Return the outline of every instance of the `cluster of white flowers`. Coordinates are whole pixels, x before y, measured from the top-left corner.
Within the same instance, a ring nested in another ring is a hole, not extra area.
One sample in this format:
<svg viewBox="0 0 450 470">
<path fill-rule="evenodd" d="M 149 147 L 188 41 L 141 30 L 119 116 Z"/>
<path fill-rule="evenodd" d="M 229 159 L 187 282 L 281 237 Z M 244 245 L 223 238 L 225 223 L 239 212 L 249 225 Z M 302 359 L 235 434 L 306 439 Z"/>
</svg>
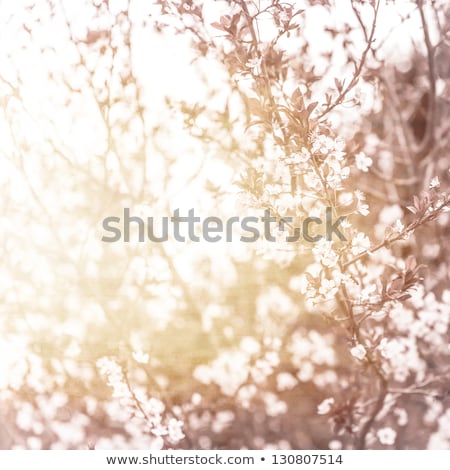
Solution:
<svg viewBox="0 0 450 470">
<path fill-rule="evenodd" d="M 122 422 L 126 431 L 133 437 L 128 444 L 122 447 L 132 448 L 138 442 L 146 441 L 149 431 L 153 437 L 147 444 L 153 448 L 162 448 L 165 438 L 171 443 L 175 444 L 184 438 L 183 427 L 183 421 L 174 417 L 164 417 L 166 407 L 162 401 L 153 397 L 149 399 L 146 389 L 141 386 L 135 386 L 132 391 L 125 380 L 123 369 L 114 359 L 107 357 L 101 357 L 96 363 L 100 373 L 106 377 L 107 383 L 113 390 L 113 398 L 117 398 L 119 402 L 111 402 L 109 409 L 109 414 L 112 418 Z M 139 364 L 148 362 L 148 355 L 138 351 L 133 357 Z M 119 406 L 117 410 L 115 403 Z"/>
<path fill-rule="evenodd" d="M 446 408 L 448 409 L 438 418 L 438 429 L 430 437 L 428 444 L 428 449 L 433 450 L 448 450 L 450 447 L 450 408 Z"/>
<path fill-rule="evenodd" d="M 369 249 L 371 244 L 369 239 L 364 233 L 360 232 L 354 237 L 353 238 L 351 244 L 351 252 L 353 255 L 357 255 Z"/>
<path fill-rule="evenodd" d="M 342 183 L 350 176 L 350 167 L 346 165 L 345 159 L 346 153 L 344 152 L 345 142 L 340 139 L 334 139 L 328 136 L 322 134 L 314 133 L 311 137 L 311 145 L 310 149 L 303 147 L 298 151 L 282 156 L 281 159 L 288 169 L 290 174 L 298 175 L 302 175 L 305 186 L 309 191 L 320 192 L 324 182 L 330 189 L 337 190 L 342 189 Z"/>
<path fill-rule="evenodd" d="M 237 395 L 237 400 L 240 405 L 245 409 L 249 409 L 252 402 L 252 401 L 255 397 L 257 395 L 258 391 L 257 387 L 253 384 L 248 384 L 250 385 L 245 385 L 240 388 Z"/>
<path fill-rule="evenodd" d="M 313 249 L 315 257 L 320 261 L 309 265 L 306 269 L 305 273 L 299 276 L 293 284 L 297 286 L 298 291 L 306 296 L 306 306 L 309 310 L 313 311 L 317 303 L 323 304 L 324 301 L 334 302 L 336 293 L 343 282 L 347 282 L 347 277 L 336 267 L 331 271 L 325 272 L 324 264 L 334 265 L 337 255 L 332 249 L 330 243 L 325 241 L 321 243 L 319 242 L 317 247 Z M 322 259 L 320 255 L 321 252 L 325 255 Z"/>
<path fill-rule="evenodd" d="M 336 377 L 332 369 L 337 360 L 333 346 L 333 337 L 330 335 L 323 335 L 314 330 L 307 332 L 298 331 L 293 335 L 287 349 L 291 355 L 291 363 L 298 371 L 296 375 L 300 382 L 306 382 L 312 381 L 318 388 L 323 388 L 334 382 Z"/>
<path fill-rule="evenodd" d="M 298 379 L 290 373 L 286 372 L 283 372 L 278 374 L 276 378 L 277 382 L 277 390 L 280 391 L 290 390 L 296 387 L 298 383 Z"/>
<path fill-rule="evenodd" d="M 442 302 L 438 302 L 433 294 L 426 296 L 420 288 L 415 291 L 405 282 L 412 297 L 410 301 L 405 300 L 401 278 L 396 279 L 387 266 L 405 273 L 405 267 L 385 242 L 385 249 L 379 241 L 388 242 L 409 236 L 402 221 L 403 211 L 397 203 L 382 209 L 370 239 L 358 223 L 358 218 L 369 216 L 370 210 L 365 194 L 349 182 L 351 176 L 368 174 L 374 162 L 372 157 L 381 144 L 375 134 L 367 134 L 364 146 L 352 151 L 342 138 L 334 138 L 331 124 L 326 131 L 320 124 L 300 145 L 294 138 L 284 145 L 288 140 L 281 121 L 285 121 L 284 110 L 274 126 L 275 139 L 265 143 L 268 157 L 255 161 L 256 177 L 250 180 L 248 187 L 250 193 L 249 204 L 256 208 L 268 208 L 279 217 L 293 217 L 296 221 L 306 216 L 322 217 L 328 207 L 332 208 L 333 217 L 345 214 L 346 220 L 339 226 L 347 241 L 321 238 L 313 243 L 299 243 L 293 247 L 285 241 L 289 228 L 272 233 L 277 242 L 263 244 L 259 252 L 283 266 L 290 265 L 298 256 L 306 260 L 298 274 L 291 279 L 289 289 L 304 294 L 306 311 L 324 312 L 349 327 L 350 354 L 355 359 L 351 366 L 372 368 L 377 360 L 377 372 L 383 372 L 388 380 L 404 383 L 408 380 L 422 381 L 426 378 L 427 366 L 424 351 L 448 355 L 448 333 L 450 322 L 449 292 L 444 292 Z M 237 394 L 239 402 L 246 408 L 270 375 L 276 370 L 279 360 L 278 352 L 267 353 L 249 343 L 248 347 L 225 352 L 210 365 L 197 368 L 197 376 L 202 382 L 218 384 L 224 394 Z M 290 354 L 290 364 L 297 370 L 278 373 L 275 378 L 277 391 L 283 392 L 294 389 L 300 382 L 311 382 L 320 388 L 338 382 L 334 369 L 338 360 L 333 339 L 314 330 L 307 333 L 298 329 L 292 335 L 287 347 Z M 378 431 L 373 431 L 367 436 L 383 445 L 395 445 L 397 437 L 396 429 L 382 426 Z M 377 162 L 377 167 L 393 175 L 393 156 L 386 151 Z M 258 305 L 258 319 L 263 331 L 267 331 L 272 315 Z M 399 427 L 408 423 L 408 411 L 397 407 L 393 415 Z M 333 410 L 334 398 L 329 397 L 318 406 L 318 414 L 328 414 Z M 256 71 L 261 63 L 252 58 L 246 66 Z M 430 190 L 439 189 L 439 178 L 433 178 L 429 185 Z M 283 405 L 277 403 L 269 415 L 283 409 Z M 341 302 L 349 306 L 348 311 L 342 312 Z M 337 440 L 332 447 L 341 448 L 343 444 Z M 276 295 L 281 301 L 284 295 L 281 289 Z M 277 321 L 270 325 L 277 334 Z M 283 301 L 276 309 L 283 312 Z M 235 370 L 230 370 L 230 363 L 236 364 Z M 291 101 L 299 95 L 296 90 Z M 341 383 L 346 387 L 346 378 Z"/>
<path fill-rule="evenodd" d="M 131 397 L 131 393 L 129 389 L 124 380 L 122 368 L 116 361 L 107 357 L 103 357 L 97 360 L 96 364 L 101 374 L 107 378 L 107 383 L 113 390 L 113 398 L 124 398 L 126 399 Z"/>
<path fill-rule="evenodd" d="M 412 298 L 407 301 L 406 305 L 399 302 L 392 302 L 387 307 L 390 325 L 399 334 L 405 336 L 396 336 L 391 339 L 382 338 L 378 346 L 381 356 L 385 359 L 383 366 L 386 372 L 392 375 L 395 380 L 403 382 L 413 373 L 418 380 L 424 377 L 427 367 L 420 351 L 425 347 L 428 352 L 432 352 L 448 356 L 450 352 L 448 346 L 448 330 L 450 326 L 450 290 L 445 290 L 442 295 L 442 302 L 438 301 L 433 293 L 426 294 L 423 285 L 419 285 L 412 293 Z"/>
<path fill-rule="evenodd" d="M 339 260 L 339 256 L 333 249 L 333 241 L 328 241 L 324 238 L 323 238 L 315 244 L 312 252 L 317 262 L 328 268 L 332 268 L 336 266 Z"/>
<path fill-rule="evenodd" d="M 345 153 L 345 140 L 313 131 L 309 137 L 309 144 L 287 154 L 274 142 L 266 144 L 267 157 L 254 160 L 253 166 L 260 189 L 252 194 L 243 193 L 247 205 L 256 208 L 270 208 L 272 212 L 280 217 L 292 217 L 294 221 L 293 226 L 306 217 L 324 217 L 327 206 L 334 206 L 343 210 L 347 216 L 355 215 L 367 216 L 370 211 L 363 192 L 343 186 L 350 175 L 349 156 Z M 322 268 L 313 275 L 319 282 L 305 281 L 309 309 L 314 309 L 314 304 L 324 301 L 332 301 L 337 293 L 342 281 L 351 282 L 350 277 L 346 277 L 337 268 L 331 276 L 327 269 L 337 267 L 344 252 L 336 240 L 321 239 L 313 244 L 301 243 L 296 244 L 286 241 L 291 229 L 286 226 L 280 231 L 273 225 L 271 235 L 277 239 L 275 243 L 259 239 L 258 252 L 266 259 L 272 260 L 285 267 L 294 261 L 296 254 L 311 251 L 314 259 Z M 349 240 L 349 250 L 345 250 L 346 256 L 359 254 L 370 249 L 371 243 L 369 239 L 363 232 L 352 229 L 348 217 L 341 222 L 340 228 Z M 360 151 L 355 157 L 356 168 L 366 173 L 373 160 Z M 354 283 L 354 291 L 359 286 Z M 355 292 L 356 299 L 360 292 Z M 297 182 L 292 186 L 294 178 Z"/>
<path fill-rule="evenodd" d="M 222 352 L 210 365 L 199 365 L 194 372 L 194 378 L 205 384 L 213 383 L 219 386 L 222 393 L 228 396 L 234 396 L 243 408 L 249 408 L 253 400 L 260 391 L 255 384 L 261 386 L 267 383 L 267 378 L 274 374 L 276 368 L 280 362 L 279 356 L 276 350 L 269 347 L 279 348 L 279 344 L 265 341 L 265 346 L 268 350 L 262 351 L 259 343 L 252 338 L 246 337 L 241 341 L 240 348 Z M 264 392 L 261 396 L 268 416 L 277 416 L 287 412 L 287 404 L 271 392 Z M 279 390 L 289 390 L 297 385 L 297 379 L 290 373 L 279 373 L 276 377 Z M 247 383 L 250 378 L 252 383 Z"/>
<path fill-rule="evenodd" d="M 287 405 L 284 401 L 279 399 L 277 395 L 271 392 L 265 392 L 262 397 L 263 401 L 265 405 L 265 410 L 268 415 L 273 417 L 281 415 L 287 413 Z"/>
<path fill-rule="evenodd" d="M 415 338 L 411 337 L 397 337 L 390 340 L 383 339 L 380 345 L 380 350 L 381 354 L 386 360 L 383 365 L 384 369 L 398 382 L 405 382 L 411 374 L 415 374 L 417 380 L 422 380 L 426 370 L 426 362 L 421 358 Z"/>
<path fill-rule="evenodd" d="M 414 301 L 418 301 L 418 295 L 423 294 L 419 309 L 417 313 L 417 319 L 411 326 L 411 333 L 425 342 L 436 351 L 448 352 L 448 332 L 450 325 L 450 290 L 445 290 L 442 294 L 442 302 L 438 301 L 432 292 L 425 294 L 423 286 L 414 297 Z"/>
<path fill-rule="evenodd" d="M 209 384 L 213 383 L 217 384 L 224 395 L 233 396 L 242 384 L 246 381 L 250 371 L 249 362 L 249 355 L 239 349 L 222 352 L 210 365 L 203 364 L 196 367 L 193 375 L 195 379 L 204 384 Z"/>
<path fill-rule="evenodd" d="M 239 347 L 221 352 L 217 358 L 208 365 L 203 364 L 196 367 L 194 371 L 194 378 L 204 384 L 209 384 L 213 383 L 219 386 L 224 395 L 231 396 L 242 393 L 242 401 L 251 398 L 246 395 L 246 391 L 242 392 L 241 388 L 250 377 L 254 383 L 261 384 L 266 383 L 268 377 L 272 375 L 279 364 L 280 360 L 277 350 L 280 345 L 276 341 L 270 348 L 270 344 L 266 343 L 266 350 L 262 351 L 259 343 L 251 337 L 246 337 L 242 339 Z"/>
</svg>

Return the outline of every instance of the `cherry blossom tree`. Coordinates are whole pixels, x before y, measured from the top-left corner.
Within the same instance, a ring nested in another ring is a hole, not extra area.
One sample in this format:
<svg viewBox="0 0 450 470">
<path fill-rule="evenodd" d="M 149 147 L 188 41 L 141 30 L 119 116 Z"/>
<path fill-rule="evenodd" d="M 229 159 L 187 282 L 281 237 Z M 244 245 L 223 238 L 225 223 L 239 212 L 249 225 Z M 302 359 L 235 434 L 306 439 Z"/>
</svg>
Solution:
<svg viewBox="0 0 450 470">
<path fill-rule="evenodd" d="M 0 393 L 6 428 L 3 447 L 23 448 L 360 449 L 450 448 L 449 392 L 450 256 L 448 244 L 450 109 L 450 14 L 446 2 L 332 1 L 158 0 L 151 4 L 131 0 L 75 2 L 36 0 L 11 8 L 0 6 L 7 33 L 17 39 L 2 46 L 1 57 L 5 65 L 0 74 L 3 187 L 2 349 L 18 352 L 5 361 Z M 101 242 L 103 218 L 122 215 L 125 206 L 141 216 L 164 217 L 180 206 L 223 218 L 271 215 L 270 231 L 253 243 Z"/>
</svg>

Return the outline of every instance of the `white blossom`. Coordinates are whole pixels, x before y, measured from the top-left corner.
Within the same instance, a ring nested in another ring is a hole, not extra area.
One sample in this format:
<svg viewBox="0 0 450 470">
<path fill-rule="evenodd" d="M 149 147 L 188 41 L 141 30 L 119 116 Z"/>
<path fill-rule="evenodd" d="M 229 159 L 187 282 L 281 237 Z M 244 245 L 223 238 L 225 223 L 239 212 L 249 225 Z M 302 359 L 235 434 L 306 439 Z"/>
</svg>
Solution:
<svg viewBox="0 0 450 470">
<path fill-rule="evenodd" d="M 406 426 L 408 423 L 408 415 L 407 411 L 403 408 L 395 408 L 393 412 L 393 413 L 397 418 L 397 424 L 400 426 Z"/>
<path fill-rule="evenodd" d="M 350 352 L 352 356 L 360 360 L 361 360 L 365 357 L 367 353 L 363 345 L 359 344 L 351 348 Z"/>
<path fill-rule="evenodd" d="M 338 440 L 333 440 L 329 442 L 328 446 L 330 450 L 341 450 L 343 446 L 342 447 L 342 442 Z"/>
<path fill-rule="evenodd" d="M 171 418 L 168 423 L 168 432 L 169 440 L 174 443 L 176 443 L 183 439 L 185 436 L 182 430 L 183 424 L 183 422 L 174 418 Z"/>
<path fill-rule="evenodd" d="M 365 194 L 359 190 L 355 190 L 354 194 L 357 200 L 357 205 L 356 212 L 364 216 L 366 216 L 370 213 L 368 205 L 364 202 L 365 200 Z"/>
<path fill-rule="evenodd" d="M 330 412 L 335 401 L 334 398 L 327 398 L 320 403 L 317 408 L 317 413 L 320 415 L 324 415 L 329 413 Z"/>
<path fill-rule="evenodd" d="M 377 436 L 381 444 L 386 445 L 393 445 L 395 441 L 397 434 L 395 430 L 389 427 L 385 427 L 380 429 L 377 431 Z"/>
<path fill-rule="evenodd" d="M 256 58 L 250 58 L 246 64 L 246 68 L 247 67 L 253 70 L 257 68 L 261 65 L 262 59 L 263 58 L 260 57 Z"/>
<path fill-rule="evenodd" d="M 297 384 L 298 382 L 296 378 L 291 374 L 286 372 L 282 372 L 277 375 L 277 390 L 282 391 L 288 390 L 292 390 Z"/>
<path fill-rule="evenodd" d="M 355 159 L 356 165 L 358 169 L 364 172 L 367 172 L 370 166 L 373 164 L 373 160 L 369 157 L 368 157 L 362 152 L 359 153 L 355 155 Z"/>
<path fill-rule="evenodd" d="M 321 285 L 319 289 L 319 293 L 324 297 L 327 299 L 330 299 L 334 297 L 338 291 L 338 286 L 335 281 L 335 280 L 324 279 L 321 281 Z"/>
<path fill-rule="evenodd" d="M 357 255 L 369 249 L 371 245 L 369 238 L 363 233 L 359 232 L 356 237 L 353 238 L 352 241 L 351 251 L 353 255 Z"/>
<path fill-rule="evenodd" d="M 438 176 L 434 176 L 436 177 L 433 177 L 429 184 L 429 189 L 439 189 L 440 185 L 440 181 Z"/>
<path fill-rule="evenodd" d="M 132 355 L 133 355 L 134 360 L 139 363 L 146 364 L 148 363 L 149 359 L 149 354 L 145 353 L 141 350 L 137 350 L 139 351 L 134 351 Z"/>
<path fill-rule="evenodd" d="M 332 249 L 332 241 L 328 241 L 322 238 L 321 240 L 316 243 L 312 251 L 317 260 L 324 266 L 329 267 L 334 267 L 337 265 L 339 258 L 338 254 Z"/>
</svg>

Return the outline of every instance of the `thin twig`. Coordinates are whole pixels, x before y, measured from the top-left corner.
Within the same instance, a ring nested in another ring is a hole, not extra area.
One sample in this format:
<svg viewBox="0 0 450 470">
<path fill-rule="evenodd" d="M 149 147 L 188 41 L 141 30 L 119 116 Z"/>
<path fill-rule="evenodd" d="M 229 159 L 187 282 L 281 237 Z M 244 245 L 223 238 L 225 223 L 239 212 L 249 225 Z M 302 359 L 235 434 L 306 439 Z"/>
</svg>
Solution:
<svg viewBox="0 0 450 470">
<path fill-rule="evenodd" d="M 361 74 L 367 58 L 368 54 L 371 49 L 374 38 L 375 33 L 378 14 L 380 4 L 380 0 L 378 0 L 374 8 L 374 16 L 372 24 L 371 30 L 365 50 L 364 50 L 359 64 L 356 68 L 352 79 L 348 85 L 341 91 L 339 95 L 333 103 L 327 106 L 327 108 L 319 114 L 317 118 L 318 120 L 322 118 L 331 111 L 337 106 L 342 103 L 346 96 L 354 87 L 357 83 Z"/>
</svg>

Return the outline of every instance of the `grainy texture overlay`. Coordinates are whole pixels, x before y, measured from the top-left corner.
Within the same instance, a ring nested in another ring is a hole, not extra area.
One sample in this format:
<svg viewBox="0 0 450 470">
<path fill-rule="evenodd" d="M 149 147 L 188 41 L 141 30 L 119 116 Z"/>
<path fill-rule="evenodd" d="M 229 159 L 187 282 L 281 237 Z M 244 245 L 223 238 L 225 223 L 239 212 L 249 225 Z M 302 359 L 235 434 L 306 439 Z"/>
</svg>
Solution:
<svg viewBox="0 0 450 470">
<path fill-rule="evenodd" d="M 450 449 L 450 251 L 449 238 L 450 84 L 450 12 L 448 1 L 208 0 L 1 0 L 0 13 L 0 449 Z"/>
</svg>

